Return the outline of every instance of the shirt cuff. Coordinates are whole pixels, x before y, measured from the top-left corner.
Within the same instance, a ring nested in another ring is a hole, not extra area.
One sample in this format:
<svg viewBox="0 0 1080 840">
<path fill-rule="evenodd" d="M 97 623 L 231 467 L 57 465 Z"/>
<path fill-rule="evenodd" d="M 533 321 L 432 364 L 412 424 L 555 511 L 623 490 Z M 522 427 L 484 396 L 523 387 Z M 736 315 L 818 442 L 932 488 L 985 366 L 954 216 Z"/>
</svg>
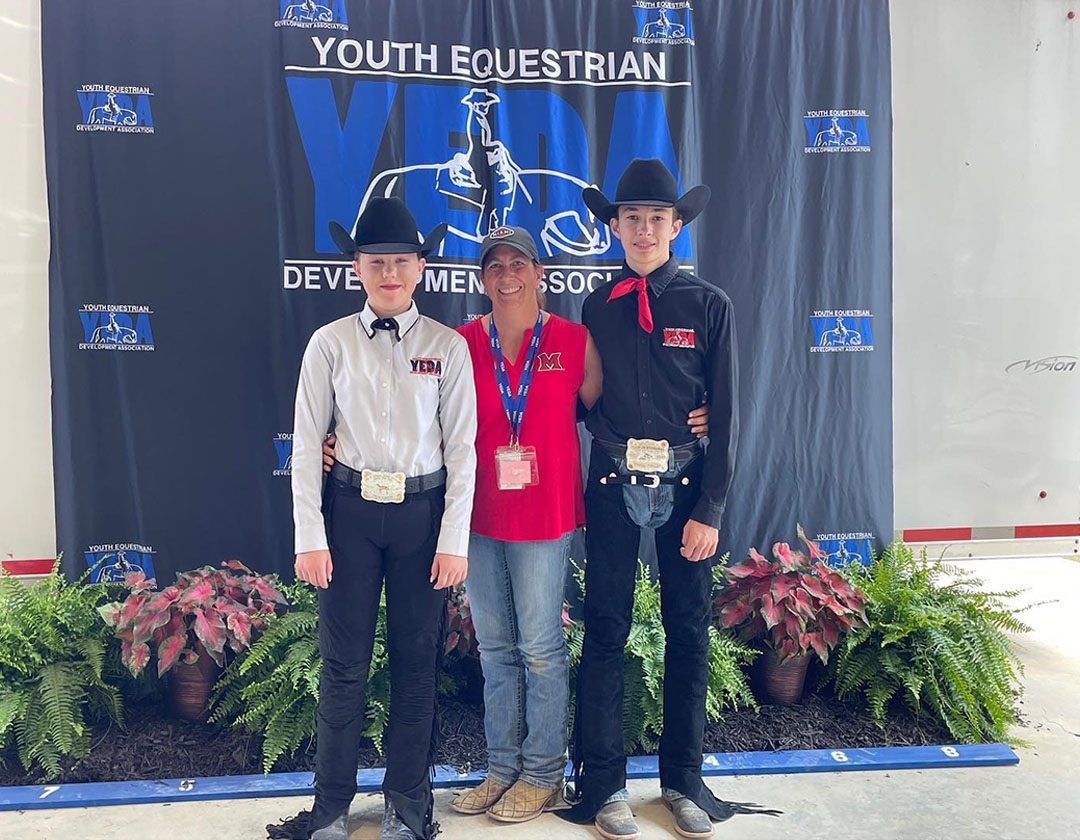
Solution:
<svg viewBox="0 0 1080 840">
<path fill-rule="evenodd" d="M 455 527 L 449 527 L 443 524 L 440 530 L 436 549 L 437 553 L 468 557 L 469 529 L 463 529 Z"/>
<path fill-rule="evenodd" d="M 703 497 L 698 500 L 689 518 L 701 523 L 713 527 L 719 530 L 726 505 L 724 503 L 718 504 L 711 502 Z"/>
<path fill-rule="evenodd" d="M 295 538 L 295 553 L 300 554 L 305 552 L 321 550 L 328 550 L 328 545 L 324 523 L 313 524 L 297 527 Z"/>
</svg>

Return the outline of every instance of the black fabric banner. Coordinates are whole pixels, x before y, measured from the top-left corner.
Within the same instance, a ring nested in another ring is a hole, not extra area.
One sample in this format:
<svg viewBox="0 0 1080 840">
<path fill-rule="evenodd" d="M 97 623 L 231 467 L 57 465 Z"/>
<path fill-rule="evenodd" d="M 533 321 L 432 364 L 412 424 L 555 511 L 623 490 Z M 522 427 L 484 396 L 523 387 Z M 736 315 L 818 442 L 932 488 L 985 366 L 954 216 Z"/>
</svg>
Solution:
<svg viewBox="0 0 1080 840">
<path fill-rule="evenodd" d="M 314 328 L 363 306 L 361 285 L 326 233 L 330 219 L 351 225 L 370 196 L 394 194 L 404 198 L 425 231 L 446 220 L 452 231 L 428 265 L 416 298 L 422 312 L 455 326 L 488 310 L 476 269 L 480 238 L 495 225 L 525 225 L 545 257 L 548 307 L 576 318 L 585 295 L 617 272 L 623 256 L 618 242 L 585 208 L 580 189 L 594 183 L 611 196 L 622 168 L 634 157 L 659 157 L 676 173 L 682 190 L 701 182 L 713 188 L 712 204 L 674 243 L 679 262 L 729 294 L 735 303 L 741 362 L 741 445 L 720 547 L 741 556 L 749 546 L 792 538 L 798 520 L 836 556 L 866 555 L 872 541 L 892 534 L 891 345 L 891 138 L 889 28 L 887 0 L 688 2 L 547 0 L 543 4 L 452 0 L 287 0 L 202 7 L 117 0 L 82 3 L 43 0 L 46 149 L 51 230 L 50 319 L 58 540 L 68 575 L 90 566 L 106 578 L 137 567 L 167 580 L 177 571 L 235 556 L 258 569 L 291 575 L 290 424 L 300 355 Z"/>
</svg>

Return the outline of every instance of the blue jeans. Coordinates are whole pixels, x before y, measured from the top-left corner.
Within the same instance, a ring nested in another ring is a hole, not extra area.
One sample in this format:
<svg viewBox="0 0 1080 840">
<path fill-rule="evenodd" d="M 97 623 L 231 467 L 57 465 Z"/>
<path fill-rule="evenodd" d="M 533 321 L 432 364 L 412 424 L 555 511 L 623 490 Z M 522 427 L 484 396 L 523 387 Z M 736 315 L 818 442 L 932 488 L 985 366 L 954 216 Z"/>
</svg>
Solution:
<svg viewBox="0 0 1080 840">
<path fill-rule="evenodd" d="M 661 527 L 668 521 L 674 508 L 674 485 L 662 484 L 654 488 L 638 485 L 622 485 L 623 500 L 628 516 L 639 527 L 656 529 Z M 664 478 L 677 476 L 681 470 L 676 467 L 673 453 L 669 452 L 668 470 L 657 474 Z M 617 458 L 611 457 L 618 475 L 629 475 L 627 467 L 625 457 Z"/>
<path fill-rule="evenodd" d="M 468 575 L 466 584 L 485 680 L 485 729 L 488 751 L 488 777 L 507 787 L 519 778 L 537 786 L 551 788 L 562 782 L 565 774 L 569 699 L 567 655 L 562 625 L 566 565 L 572 532 L 554 540 L 514 542 L 496 540 L 473 533 L 470 538 Z"/>
</svg>

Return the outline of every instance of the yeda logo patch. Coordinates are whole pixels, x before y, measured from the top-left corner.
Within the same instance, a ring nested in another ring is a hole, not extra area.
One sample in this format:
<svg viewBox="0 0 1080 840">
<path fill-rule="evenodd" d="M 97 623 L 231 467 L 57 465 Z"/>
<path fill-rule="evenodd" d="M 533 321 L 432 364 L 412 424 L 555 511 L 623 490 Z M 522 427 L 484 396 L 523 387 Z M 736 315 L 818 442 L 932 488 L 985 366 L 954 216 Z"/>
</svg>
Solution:
<svg viewBox="0 0 1080 840">
<path fill-rule="evenodd" d="M 274 445 L 277 458 L 277 468 L 273 470 L 273 476 L 291 476 L 292 470 L 293 438 L 293 433 L 279 433 L 273 440 Z"/>
<path fill-rule="evenodd" d="M 291 27 L 305 29 L 329 29 L 348 30 L 348 21 L 345 0 L 300 0 L 296 3 L 291 0 L 279 0 L 279 17 L 275 22 L 275 27 Z"/>
<path fill-rule="evenodd" d="M 868 126 L 869 116 L 864 109 L 848 109 L 846 110 L 810 110 L 803 118 L 806 135 L 806 145 L 803 151 L 807 154 L 849 152 L 871 152 L 871 146 Z"/>
<path fill-rule="evenodd" d="M 151 321 L 153 313 L 148 306 L 138 305 L 94 304 L 84 304 L 79 310 L 83 341 L 78 344 L 79 350 L 110 351 L 153 351 L 155 347 Z"/>
<path fill-rule="evenodd" d="M 414 374 L 441 377 L 442 369 L 442 358 L 429 358 L 415 357 L 410 360 L 411 366 L 411 372 Z"/>
<path fill-rule="evenodd" d="M 82 132 L 107 132 L 149 134 L 154 134 L 154 122 L 150 104 L 153 93 L 149 87 L 99 84 L 84 84 L 76 91 L 82 120 L 76 125 L 76 130 Z"/>
<path fill-rule="evenodd" d="M 155 552 L 152 546 L 132 543 L 126 544 L 104 544 L 88 546 L 84 554 L 90 573 L 90 578 L 92 583 L 123 582 L 128 574 L 142 572 L 147 579 L 155 577 L 153 558 Z"/>
<path fill-rule="evenodd" d="M 635 35 L 632 40 L 634 44 L 657 45 L 695 45 L 691 16 L 692 10 L 689 0 L 635 0 L 633 11 L 635 19 Z"/>
</svg>

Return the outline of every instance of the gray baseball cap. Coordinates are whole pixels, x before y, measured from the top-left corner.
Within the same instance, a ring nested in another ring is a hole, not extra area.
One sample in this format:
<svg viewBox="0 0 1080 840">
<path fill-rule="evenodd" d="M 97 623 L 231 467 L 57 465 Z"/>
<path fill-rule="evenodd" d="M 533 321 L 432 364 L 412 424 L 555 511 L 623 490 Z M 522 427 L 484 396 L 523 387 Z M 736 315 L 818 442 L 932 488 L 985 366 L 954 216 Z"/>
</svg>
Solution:
<svg viewBox="0 0 1080 840">
<path fill-rule="evenodd" d="M 486 257 L 491 250 L 499 245 L 508 245 L 518 250 L 531 260 L 539 261 L 538 249 L 532 235 L 524 228 L 520 227 L 502 226 L 490 232 L 482 241 L 480 261 L 482 267 Z"/>
</svg>

